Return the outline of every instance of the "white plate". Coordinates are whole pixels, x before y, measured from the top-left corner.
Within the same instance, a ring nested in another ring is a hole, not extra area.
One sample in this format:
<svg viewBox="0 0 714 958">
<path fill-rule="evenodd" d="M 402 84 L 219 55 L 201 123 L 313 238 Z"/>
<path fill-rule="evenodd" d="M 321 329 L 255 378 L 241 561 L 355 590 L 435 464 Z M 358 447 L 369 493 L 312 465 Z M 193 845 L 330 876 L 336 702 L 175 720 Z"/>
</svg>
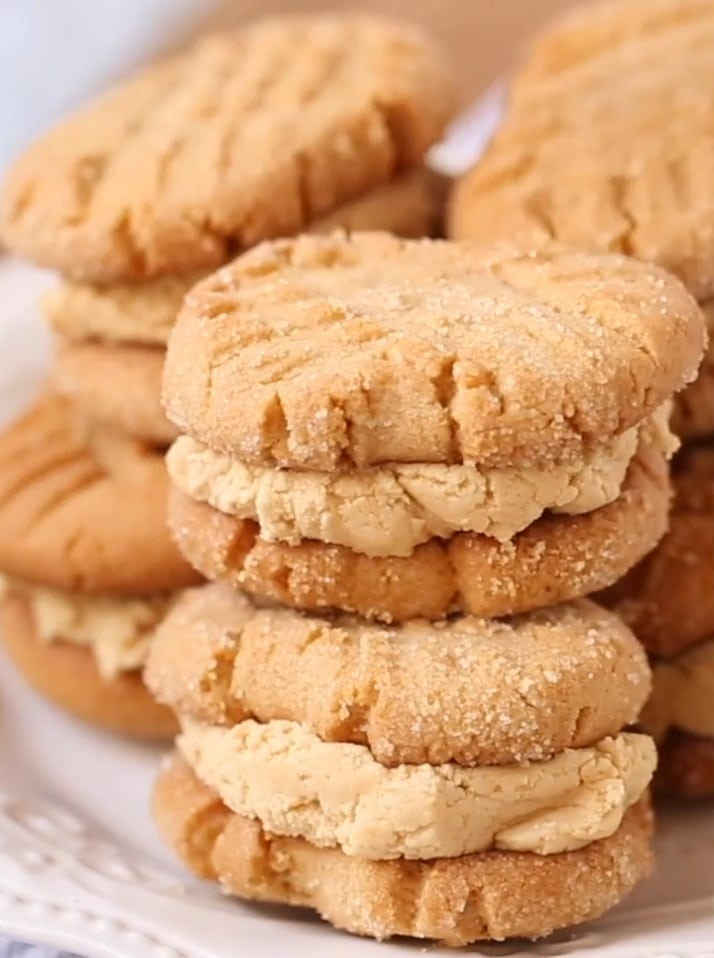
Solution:
<svg viewBox="0 0 714 958">
<path fill-rule="evenodd" d="M 78 724 L 29 693 L 3 660 L 0 670 L 0 933 L 76 951 L 90 958 L 295 958 L 363 958 L 375 954 L 376 944 L 341 934 L 301 912 L 244 905 L 222 898 L 213 886 L 190 880 L 158 843 L 148 813 L 149 795 L 159 756 L 155 749 L 130 745 Z M 659 836 L 659 864 L 656 876 L 623 906 L 581 932 L 536 945 L 493 946 L 478 949 L 489 955 L 569 955 L 585 951 L 592 958 L 714 958 L 714 806 L 681 806 L 662 813 Z M 0 258 L 0 417 L 7 420 L 31 397 L 46 365 L 47 339 L 35 305 L 49 278 L 25 266 Z M 389 954 L 417 954 L 424 946 L 401 942 L 390 946 Z"/>
</svg>

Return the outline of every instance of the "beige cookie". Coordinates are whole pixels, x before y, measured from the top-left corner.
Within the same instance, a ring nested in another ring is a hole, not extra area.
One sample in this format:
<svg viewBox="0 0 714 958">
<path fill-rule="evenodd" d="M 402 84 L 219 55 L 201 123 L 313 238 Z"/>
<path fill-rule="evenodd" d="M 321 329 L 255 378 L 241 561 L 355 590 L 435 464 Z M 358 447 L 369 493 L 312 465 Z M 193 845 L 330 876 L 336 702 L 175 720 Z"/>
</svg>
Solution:
<svg viewBox="0 0 714 958">
<path fill-rule="evenodd" d="M 261 20 L 241 30 L 202 39 L 184 53 L 147 68 L 41 138 L 16 163 L 6 181 L 0 212 L 1 235 L 9 248 L 85 282 L 115 283 L 215 266 L 264 238 L 297 233 L 306 225 L 420 165 L 427 150 L 439 138 L 454 110 L 453 88 L 446 60 L 418 28 L 402 23 L 355 15 L 325 16 Z"/>
<path fill-rule="evenodd" d="M 341 546 L 306 540 L 297 547 L 264 540 L 253 522 L 235 519 L 172 489 L 169 499 L 169 522 L 178 545 L 191 564 L 209 579 L 227 581 L 262 600 L 274 601 L 311 612 L 339 609 L 371 619 L 398 622 L 417 617 L 438 619 L 458 610 L 485 617 L 517 614 L 589 594 L 618 580 L 656 545 L 668 526 L 669 492 L 666 461 L 658 452 L 641 450 L 631 465 L 619 499 L 595 512 L 569 517 L 551 515 L 541 518 L 506 544 L 483 535 L 459 534 L 447 540 L 433 539 L 418 547 L 406 558 L 366 556 Z"/>
<path fill-rule="evenodd" d="M 137 442 L 102 430 L 88 430 L 81 425 L 65 400 L 49 396 L 41 400 L 0 436 L 0 573 L 60 589 L 138 595 L 174 590 L 200 581 L 197 573 L 182 559 L 166 527 L 168 480 L 162 456 Z"/>
<path fill-rule="evenodd" d="M 640 422 L 696 373 L 704 342 L 703 317 L 680 283 L 657 269 L 620 257 L 551 251 L 533 255 L 505 249 L 490 252 L 442 241 L 403 241 L 382 233 L 300 238 L 261 244 L 195 288 L 186 300 L 168 349 L 163 391 L 168 415 L 183 432 L 244 462 L 321 470 L 395 462 L 474 462 L 483 467 L 526 466 L 577 457 Z"/>
<path fill-rule="evenodd" d="M 164 276 L 144 282 L 97 286 L 66 281 L 48 293 L 43 302 L 44 313 L 51 326 L 69 340 L 97 339 L 104 342 L 165 346 L 185 295 L 207 272 L 199 271 L 177 276 Z M 419 168 L 341 207 L 333 213 L 309 226 L 309 231 L 325 231 L 341 226 L 347 229 L 383 229 L 405 236 L 428 236 L 437 231 L 442 203 L 443 184 L 428 170 Z"/>
<path fill-rule="evenodd" d="M 439 623 L 417 620 L 391 628 L 344 616 L 331 619 L 304 616 L 286 608 L 260 609 L 230 587 L 216 584 L 187 592 L 157 630 L 149 654 L 145 680 L 158 699 L 180 713 L 217 724 L 251 719 L 285 719 L 303 723 L 325 740 L 366 744 L 379 762 L 388 765 L 411 763 L 505 764 L 528 759 L 539 760 L 568 748 L 594 744 L 635 720 L 650 691 L 650 675 L 644 653 L 628 629 L 615 616 L 585 599 L 507 621 L 458 617 Z"/>
<path fill-rule="evenodd" d="M 219 880 L 224 890 L 239 897 L 312 908 L 338 928 L 379 939 L 400 935 L 438 940 L 447 945 L 458 946 L 481 940 L 515 937 L 540 937 L 598 916 L 619 902 L 651 869 L 651 813 L 646 799 L 630 810 L 615 835 L 576 851 L 544 856 L 521 852 L 493 851 L 427 862 L 405 861 L 375 862 L 351 857 L 336 849 L 320 849 L 299 838 L 282 838 L 263 831 L 259 823 L 230 813 L 211 790 L 207 789 L 182 761 L 174 757 L 161 771 L 154 793 L 154 814 L 165 840 L 196 874 Z"/>
<path fill-rule="evenodd" d="M 702 305 L 707 322 L 709 337 L 709 344 L 696 380 L 678 395 L 675 400 L 672 424 L 674 431 L 685 440 L 694 440 L 714 436 L 714 300 Z"/>
<path fill-rule="evenodd" d="M 169 739 L 176 730 L 176 721 L 170 709 L 156 703 L 144 685 L 139 671 L 122 672 L 110 679 L 102 677 L 94 658 L 88 649 L 64 642 L 47 643 L 38 636 L 28 600 L 16 592 L 0 598 L 0 621 L 2 641 L 12 661 L 33 688 L 55 704 L 90 723 L 124 735 L 145 739 Z"/>
<path fill-rule="evenodd" d="M 168 446 L 176 436 L 176 429 L 166 418 L 161 402 L 161 383 L 165 354 L 161 348 L 138 345 L 107 344 L 91 342 L 63 342 L 58 348 L 50 374 L 52 385 L 56 392 L 71 401 L 82 414 L 160 448 Z"/>
<path fill-rule="evenodd" d="M 675 461 L 674 476 L 675 497 L 669 530 L 657 548 L 601 598 L 619 613 L 634 630 L 649 652 L 656 657 L 670 658 L 714 634 L 714 445 L 710 443 L 703 446 L 686 448 Z"/>
<path fill-rule="evenodd" d="M 714 738 L 700 738 L 678 730 L 672 730 L 659 746 L 660 760 L 654 784 L 657 791 L 666 794 L 695 799 L 711 799 L 714 795 Z"/>
<path fill-rule="evenodd" d="M 681 277 L 700 301 L 714 296 L 714 194 L 709 173 L 714 163 L 714 10 L 709 2 L 656 0 L 652 3 L 608 3 L 591 19 L 590 4 L 565 28 L 546 33 L 515 79 L 512 97 L 502 126 L 485 155 L 462 181 L 452 198 L 448 228 L 451 236 L 484 240 L 517 239 L 533 246 L 556 239 L 583 249 L 616 250 L 662 265 Z"/>
</svg>

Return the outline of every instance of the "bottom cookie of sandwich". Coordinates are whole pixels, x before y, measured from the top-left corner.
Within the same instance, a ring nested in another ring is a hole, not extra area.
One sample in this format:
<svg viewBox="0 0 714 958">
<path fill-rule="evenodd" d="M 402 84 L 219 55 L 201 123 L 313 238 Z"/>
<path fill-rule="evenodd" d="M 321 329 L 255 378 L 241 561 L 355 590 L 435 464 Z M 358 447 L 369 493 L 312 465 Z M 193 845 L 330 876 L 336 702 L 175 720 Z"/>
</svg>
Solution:
<svg viewBox="0 0 714 958">
<path fill-rule="evenodd" d="M 164 838 L 195 874 L 218 880 L 227 893 L 247 899 L 312 908 L 338 928 L 379 939 L 402 936 L 436 940 L 455 947 L 482 940 L 500 940 L 513 937 L 537 938 L 597 917 L 618 903 L 651 869 L 652 816 L 646 797 L 630 809 L 615 834 L 576 851 L 544 856 L 500 850 L 426 861 L 373 861 L 349 856 L 337 848 L 318 848 L 304 839 L 280 837 L 265 832 L 259 822 L 231 813 L 211 789 L 206 788 L 182 759 L 174 755 L 161 771 L 154 793 L 154 814 Z"/>
<path fill-rule="evenodd" d="M 102 675 L 95 656 L 90 648 L 65 641 L 45 641 L 40 635 L 34 619 L 30 600 L 27 596 L 9 589 L 0 600 L 0 630 L 3 644 L 10 658 L 30 686 L 53 703 L 87 722 L 127 736 L 150 740 L 167 740 L 176 732 L 177 723 L 171 710 L 155 701 L 145 685 L 139 668 L 118 672 L 111 676 Z"/>
</svg>

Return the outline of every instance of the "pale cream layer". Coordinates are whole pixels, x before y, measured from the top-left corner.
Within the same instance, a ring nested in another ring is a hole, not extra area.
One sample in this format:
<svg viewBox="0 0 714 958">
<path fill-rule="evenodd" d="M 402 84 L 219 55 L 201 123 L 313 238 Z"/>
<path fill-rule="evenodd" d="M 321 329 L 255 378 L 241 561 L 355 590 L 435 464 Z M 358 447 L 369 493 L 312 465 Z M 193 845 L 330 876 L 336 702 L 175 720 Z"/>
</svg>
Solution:
<svg viewBox="0 0 714 958">
<path fill-rule="evenodd" d="M 663 738 L 670 728 L 676 728 L 696 736 L 714 738 L 714 638 L 696 646 L 672 660 L 656 662 L 653 667 L 653 690 L 650 698 L 644 709 L 640 720 L 643 727 L 658 740 Z"/>
<path fill-rule="evenodd" d="M 40 587 L 15 580 L 2 579 L 3 591 L 14 592 L 21 595 L 29 602 L 34 624 L 39 638 L 44 642 L 64 642 L 88 648 L 94 656 L 100 674 L 106 679 L 114 678 L 121 672 L 135 671 L 143 667 L 153 631 L 165 615 L 174 597 L 161 596 L 149 599 L 129 599 L 105 596 L 88 595 Z"/>
<path fill-rule="evenodd" d="M 657 762 L 654 743 L 648 736 L 628 734 L 606 739 L 594 747 L 568 750 L 546 761 L 524 765 L 467 768 L 455 765 L 405 765 L 389 768 L 378 763 L 364 745 L 325 742 L 296 722 L 276 721 L 260 724 L 249 719 L 230 728 L 203 725 L 187 720 L 177 744 L 193 771 L 236 813 L 258 819 L 269 833 L 303 837 L 317 846 L 339 846 L 349 855 L 372 859 L 453 857 L 494 848 L 548 855 L 576 849 L 615 833 L 627 809 L 644 794 Z"/>
<path fill-rule="evenodd" d="M 458 532 L 480 533 L 505 542 L 549 511 L 574 515 L 593 511 L 617 499 L 643 432 L 668 455 L 677 447 L 667 424 L 668 408 L 659 410 L 644 426 L 632 429 L 592 450 L 584 458 L 525 469 L 482 469 L 474 465 L 394 464 L 345 473 L 327 473 L 262 467 L 239 462 L 187 436 L 179 437 L 166 456 L 172 481 L 183 492 L 223 512 L 258 522 L 263 538 L 297 545 L 303 538 L 338 544 L 371 556 L 408 556 L 419 543 L 434 537 L 447 538 Z"/>
</svg>

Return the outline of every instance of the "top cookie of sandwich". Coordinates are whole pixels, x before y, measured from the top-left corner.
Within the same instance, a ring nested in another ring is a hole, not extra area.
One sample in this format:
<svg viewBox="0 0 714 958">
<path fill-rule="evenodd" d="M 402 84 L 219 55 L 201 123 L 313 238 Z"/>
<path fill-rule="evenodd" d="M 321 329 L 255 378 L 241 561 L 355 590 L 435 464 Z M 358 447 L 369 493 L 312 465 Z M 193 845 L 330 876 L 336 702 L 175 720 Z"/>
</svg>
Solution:
<svg viewBox="0 0 714 958">
<path fill-rule="evenodd" d="M 696 305 L 679 281 L 657 269 L 619 256 L 598 256 L 552 249 L 533 254 L 505 248 L 490 251 L 443 241 L 403 241 L 385 234 L 369 233 L 275 241 L 258 246 L 199 285 L 188 295 L 169 344 L 164 383 L 166 410 L 178 427 L 211 447 L 246 462 L 321 470 L 395 462 L 473 462 L 491 467 L 533 465 L 581 455 L 641 421 L 695 374 L 703 347 L 704 323 Z"/>
<path fill-rule="evenodd" d="M 219 265 L 235 252 L 265 238 L 298 232 L 302 225 L 419 164 L 426 150 L 438 139 L 453 110 L 453 93 L 447 66 L 424 33 L 407 24 L 357 16 L 266 19 L 244 29 L 203 39 L 184 53 L 145 70 L 50 132 L 18 159 L 7 180 L 1 205 L 0 226 L 5 243 L 12 249 L 80 280 L 105 283 L 135 280 Z"/>
<path fill-rule="evenodd" d="M 584 7 L 538 40 L 515 81 L 504 123 L 483 158 L 459 185 L 451 201 L 449 232 L 456 238 L 522 238 L 532 245 L 555 239 L 585 248 L 625 252 L 671 269 L 701 301 L 714 295 L 714 191 L 710 182 L 714 161 L 714 5 L 706 0 L 630 0 Z"/>
</svg>

